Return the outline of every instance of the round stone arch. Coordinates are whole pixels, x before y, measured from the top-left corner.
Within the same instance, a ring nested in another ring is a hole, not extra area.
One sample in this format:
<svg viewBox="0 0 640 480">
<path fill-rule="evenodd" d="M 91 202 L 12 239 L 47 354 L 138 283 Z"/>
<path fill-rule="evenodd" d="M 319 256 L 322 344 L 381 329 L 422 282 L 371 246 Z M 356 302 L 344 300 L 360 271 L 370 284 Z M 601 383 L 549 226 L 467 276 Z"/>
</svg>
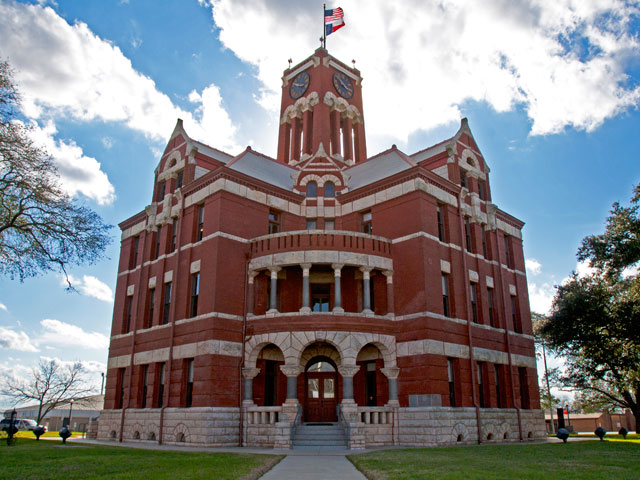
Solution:
<svg viewBox="0 0 640 480">
<path fill-rule="evenodd" d="M 305 186 L 311 181 L 315 181 L 319 187 L 323 185 L 323 181 L 321 177 L 315 174 L 309 174 L 311 175 L 306 175 L 298 182 L 299 186 Z"/>
<path fill-rule="evenodd" d="M 340 178 L 334 175 L 329 174 L 327 175 L 323 175 L 318 181 L 318 186 L 324 186 L 325 183 L 329 181 L 333 182 L 335 186 L 342 186 L 342 182 Z"/>
<path fill-rule="evenodd" d="M 463 150 L 460 156 L 459 162 L 458 162 L 460 166 L 470 171 L 474 172 L 478 174 L 483 174 L 481 169 L 479 160 L 476 154 L 471 150 L 467 148 Z"/>
<path fill-rule="evenodd" d="M 290 354 L 285 353 L 285 363 L 290 365 L 303 366 L 314 356 L 323 355 L 330 358 L 339 366 L 347 364 L 351 364 L 355 365 L 355 357 L 353 357 L 353 362 L 351 363 L 342 348 L 340 340 L 343 335 L 348 335 L 348 332 L 312 331 L 310 332 L 291 332 L 292 342 L 293 345 L 299 345 L 299 347 L 293 348 L 288 352 Z M 335 349 L 325 348 L 318 348 L 318 352 L 309 356 L 305 354 L 308 348 L 315 343 L 321 344 L 323 343 L 327 344 Z M 337 359 L 335 354 L 337 352 Z"/>
<path fill-rule="evenodd" d="M 300 358 L 300 366 L 305 368 L 311 359 L 318 357 L 326 357 L 333 361 L 338 368 L 341 364 L 341 360 L 340 355 L 336 347 L 326 342 L 315 342 L 307 346 L 303 351 Z"/>
<path fill-rule="evenodd" d="M 166 172 L 170 170 L 174 167 L 181 161 L 181 157 L 180 152 L 176 151 L 176 152 L 171 153 L 165 162 L 163 172 Z"/>
<path fill-rule="evenodd" d="M 396 367 L 396 353 L 395 338 L 387 335 L 378 335 L 365 333 L 363 334 L 355 334 L 358 336 L 362 336 L 364 341 L 360 346 L 357 351 L 358 355 L 363 348 L 370 344 L 376 347 L 380 352 L 384 361 L 385 367 Z"/>
<path fill-rule="evenodd" d="M 245 361 L 244 368 L 255 368 L 258 357 L 260 353 L 266 346 L 271 345 L 275 346 L 280 352 L 285 360 L 286 361 L 283 350 L 281 345 L 276 342 L 278 339 L 276 334 L 260 334 L 252 337 L 245 345 Z"/>
</svg>

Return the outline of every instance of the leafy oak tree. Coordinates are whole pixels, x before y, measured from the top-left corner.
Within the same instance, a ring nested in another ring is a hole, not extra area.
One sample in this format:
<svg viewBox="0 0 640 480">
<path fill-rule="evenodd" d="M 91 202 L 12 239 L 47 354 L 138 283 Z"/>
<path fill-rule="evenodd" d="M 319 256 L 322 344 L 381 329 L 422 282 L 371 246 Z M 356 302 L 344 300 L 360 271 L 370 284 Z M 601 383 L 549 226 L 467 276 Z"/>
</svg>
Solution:
<svg viewBox="0 0 640 480">
<path fill-rule="evenodd" d="M 59 271 L 66 275 L 68 266 L 95 262 L 103 257 L 104 251 L 110 240 L 108 231 L 111 227 L 104 224 L 99 216 L 88 208 L 76 204 L 61 186 L 60 179 L 52 158 L 29 138 L 29 130 L 19 118 L 19 97 L 9 64 L 0 60 L 0 274 L 21 280 L 50 271 Z"/>
<path fill-rule="evenodd" d="M 584 239 L 578 253 L 579 260 L 588 260 L 595 271 L 587 276 L 572 275 L 566 283 L 558 287 L 550 315 L 541 330 L 551 347 L 567 361 L 567 368 L 562 379 L 566 386 L 586 392 L 592 404 L 608 405 L 630 409 L 636 418 L 636 429 L 640 428 L 640 280 L 637 269 L 640 258 L 640 184 L 635 187 L 630 206 L 625 208 L 618 203 L 613 205 L 603 234 L 589 236 Z"/>
</svg>

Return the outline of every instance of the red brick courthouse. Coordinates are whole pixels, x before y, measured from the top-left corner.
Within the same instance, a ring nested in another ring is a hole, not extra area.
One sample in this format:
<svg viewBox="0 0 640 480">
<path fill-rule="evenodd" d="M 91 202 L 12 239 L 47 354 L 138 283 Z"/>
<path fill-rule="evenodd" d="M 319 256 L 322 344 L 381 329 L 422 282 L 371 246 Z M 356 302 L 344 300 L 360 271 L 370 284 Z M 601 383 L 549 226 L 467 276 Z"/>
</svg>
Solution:
<svg viewBox="0 0 640 480">
<path fill-rule="evenodd" d="M 247 148 L 235 157 L 191 139 L 179 120 L 156 169 L 152 203 L 121 224 L 122 240 L 108 367 L 105 407 L 100 416 L 99 438 L 116 440 L 207 445 L 295 446 L 300 430 L 333 423 L 350 449 L 383 445 L 425 445 L 525 440 L 546 435 L 539 400 L 521 232 L 524 223 L 492 204 L 488 167 L 464 118 L 456 135 L 410 156 L 394 147 L 367 158 L 361 74 L 319 48 L 311 57 L 284 72 L 277 160 Z"/>
</svg>

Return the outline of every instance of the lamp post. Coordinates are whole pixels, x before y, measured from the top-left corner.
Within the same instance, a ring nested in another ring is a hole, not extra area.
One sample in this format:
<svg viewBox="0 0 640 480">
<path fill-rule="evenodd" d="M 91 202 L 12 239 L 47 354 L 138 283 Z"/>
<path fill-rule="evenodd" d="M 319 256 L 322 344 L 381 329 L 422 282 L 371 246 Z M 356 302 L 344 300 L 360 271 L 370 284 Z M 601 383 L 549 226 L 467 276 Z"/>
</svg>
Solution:
<svg viewBox="0 0 640 480">
<path fill-rule="evenodd" d="M 567 403 L 565 406 L 565 410 L 567 414 L 567 428 L 570 432 L 571 431 L 570 426 L 569 406 Z"/>
<path fill-rule="evenodd" d="M 74 400 L 72 399 L 71 398 L 70 403 L 69 417 L 68 424 L 68 428 L 71 433 L 72 430 L 71 420 L 72 416 L 72 411 Z"/>
</svg>

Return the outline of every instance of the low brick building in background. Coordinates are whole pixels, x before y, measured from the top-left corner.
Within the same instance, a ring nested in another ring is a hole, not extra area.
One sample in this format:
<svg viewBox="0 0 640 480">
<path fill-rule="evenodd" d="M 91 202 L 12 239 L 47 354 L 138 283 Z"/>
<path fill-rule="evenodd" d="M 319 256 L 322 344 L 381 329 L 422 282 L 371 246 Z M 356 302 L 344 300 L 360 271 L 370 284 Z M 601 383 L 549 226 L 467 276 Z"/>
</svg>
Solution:
<svg viewBox="0 0 640 480">
<path fill-rule="evenodd" d="M 335 424 L 351 449 L 379 445 L 426 445 L 531 439 L 545 436 L 544 418 L 540 408 L 521 231 L 524 224 L 492 203 L 488 167 L 465 119 L 453 137 L 409 156 L 395 147 L 367 158 L 361 74 L 321 49 L 284 73 L 277 159 L 249 149 L 232 156 L 190 138 L 179 120 L 156 169 L 152 204 L 121 224 L 122 240 L 107 377 L 105 408 L 100 417 L 99 438 L 208 445 L 256 445 L 290 448 L 302 424 Z"/>
</svg>

